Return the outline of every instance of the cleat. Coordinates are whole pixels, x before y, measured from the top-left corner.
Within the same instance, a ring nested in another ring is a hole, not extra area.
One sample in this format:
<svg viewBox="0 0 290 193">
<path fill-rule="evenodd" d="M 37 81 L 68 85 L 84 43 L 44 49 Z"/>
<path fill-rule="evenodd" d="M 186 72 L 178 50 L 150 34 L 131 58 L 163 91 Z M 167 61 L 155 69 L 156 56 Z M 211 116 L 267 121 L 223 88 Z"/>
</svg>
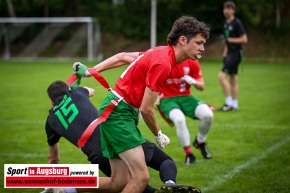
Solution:
<svg viewBox="0 0 290 193">
<path fill-rule="evenodd" d="M 66 189 L 60 188 L 54 188 L 53 191 L 53 193 L 68 193 L 64 190 Z"/>
<path fill-rule="evenodd" d="M 186 155 L 185 163 L 186 165 L 190 165 L 195 162 L 195 158 L 196 159 L 194 155 L 193 154 L 190 154 Z"/>
<path fill-rule="evenodd" d="M 225 104 L 224 105 L 216 110 L 221 111 L 230 111 L 234 109 L 232 106 Z"/>
<path fill-rule="evenodd" d="M 206 143 L 205 142 L 201 143 L 199 143 L 198 144 L 197 139 L 196 137 L 193 143 L 193 146 L 198 149 L 200 149 L 201 152 L 203 157 L 206 159 L 211 159 L 212 157 L 212 156 L 206 146 Z"/>
<path fill-rule="evenodd" d="M 193 186 L 187 185 L 177 184 L 171 183 L 166 184 L 162 185 L 160 189 L 162 193 L 201 193 L 201 190 Z"/>
</svg>

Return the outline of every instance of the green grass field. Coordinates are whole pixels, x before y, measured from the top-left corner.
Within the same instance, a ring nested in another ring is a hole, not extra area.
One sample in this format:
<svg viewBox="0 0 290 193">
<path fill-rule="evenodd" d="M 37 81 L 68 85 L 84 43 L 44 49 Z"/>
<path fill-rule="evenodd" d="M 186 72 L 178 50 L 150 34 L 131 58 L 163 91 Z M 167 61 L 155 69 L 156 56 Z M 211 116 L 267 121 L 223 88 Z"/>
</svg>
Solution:
<svg viewBox="0 0 290 193">
<path fill-rule="evenodd" d="M 256 63 L 244 62 L 240 68 L 239 81 L 240 85 L 239 106 L 239 112 L 214 112 L 215 117 L 213 125 L 207 139 L 208 146 L 213 156 L 212 160 L 204 160 L 198 150 L 193 149 L 197 159 L 193 165 L 189 166 L 183 164 L 185 156 L 176 136 L 175 128 L 170 128 L 160 117 L 156 112 L 159 123 L 164 133 L 170 137 L 171 143 L 165 150 L 176 162 L 178 169 L 177 183 L 191 184 L 198 187 L 207 193 L 283 193 L 290 192 L 290 64 L 264 63 Z M 51 106 L 46 93 L 47 86 L 56 79 L 65 80 L 72 74 L 71 67 L 73 62 L 62 63 L 50 62 L 8 62 L 0 61 L 1 76 L 0 107 L 1 116 L 0 121 L 0 162 L 3 169 L 5 164 L 42 164 L 47 163 L 47 148 L 44 124 L 49 110 Z M 222 63 L 201 61 L 203 73 L 207 88 L 202 92 L 193 90 L 194 94 L 213 106 L 218 107 L 223 104 L 224 98 L 217 77 Z M 60 142 L 61 154 L 60 164 L 79 163 L 89 163 L 79 149 L 72 146 L 63 138 Z M 95 96 L 91 99 L 97 108 L 107 92 L 92 78 L 83 79 L 82 85 L 95 88 Z M 2 168 L 0 174 L 0 192 L 11 193 L 36 193 L 43 189 L 4 189 L 3 181 L 4 175 Z M 121 68 L 102 73 L 112 86 L 117 78 L 125 68 Z M 150 169 L 151 179 L 150 184 L 158 188 L 162 184 L 156 171 Z M 188 120 L 188 126 L 193 140 L 197 132 L 198 121 Z M 154 141 L 154 137 L 146 126 L 144 122 L 140 121 L 140 128 L 146 138 Z M 90 63 L 86 64 L 90 67 L 95 64 Z"/>
</svg>

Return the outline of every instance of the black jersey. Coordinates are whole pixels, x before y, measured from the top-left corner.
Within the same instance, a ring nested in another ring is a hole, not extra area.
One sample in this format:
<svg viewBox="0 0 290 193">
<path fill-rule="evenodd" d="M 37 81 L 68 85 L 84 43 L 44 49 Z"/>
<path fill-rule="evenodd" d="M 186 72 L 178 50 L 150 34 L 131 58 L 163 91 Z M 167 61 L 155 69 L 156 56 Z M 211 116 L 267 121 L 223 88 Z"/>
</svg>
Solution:
<svg viewBox="0 0 290 193">
<path fill-rule="evenodd" d="M 48 144 L 51 146 L 58 142 L 61 136 L 65 138 L 69 141 L 76 146 L 79 139 L 83 133 L 90 123 L 98 117 L 98 111 L 91 102 L 89 98 L 89 93 L 87 89 L 79 87 L 56 99 L 55 105 L 50 109 L 45 128 L 46 128 L 47 140 Z M 96 128 L 92 135 L 85 145 L 81 150 L 87 155 L 89 161 L 94 156 L 100 157 L 101 152 L 100 137 L 99 128 Z"/>
<path fill-rule="evenodd" d="M 246 33 L 245 32 L 242 22 L 237 18 L 233 18 L 235 19 L 229 23 L 228 24 L 225 20 L 224 25 L 224 33 L 225 37 L 239 37 Z M 227 42 L 228 51 L 230 52 L 235 51 L 241 50 L 242 49 L 242 45 L 240 44 L 235 44 L 229 43 Z"/>
<path fill-rule="evenodd" d="M 50 109 L 48 118 L 45 125 L 47 137 L 47 143 L 51 146 L 57 143 L 62 136 L 77 147 L 77 143 L 79 139 L 83 133 L 90 123 L 98 117 L 98 110 L 94 106 L 89 99 L 89 95 L 88 90 L 81 87 L 79 87 L 69 92 L 65 95 L 57 98 L 55 105 Z M 103 157 L 101 148 L 100 135 L 100 130 L 98 125 L 97 127 L 82 149 L 82 150 L 87 156 L 89 161 L 94 164 L 99 164 L 100 169 L 107 175 L 111 174 L 110 173 L 109 163 L 108 159 Z M 142 146 L 145 154 L 146 163 L 150 163 L 156 148 L 157 148 L 155 144 L 147 140 Z M 164 154 L 163 152 L 159 153 L 158 151 L 158 155 Z M 166 156 L 163 157 L 167 158 Z"/>
</svg>

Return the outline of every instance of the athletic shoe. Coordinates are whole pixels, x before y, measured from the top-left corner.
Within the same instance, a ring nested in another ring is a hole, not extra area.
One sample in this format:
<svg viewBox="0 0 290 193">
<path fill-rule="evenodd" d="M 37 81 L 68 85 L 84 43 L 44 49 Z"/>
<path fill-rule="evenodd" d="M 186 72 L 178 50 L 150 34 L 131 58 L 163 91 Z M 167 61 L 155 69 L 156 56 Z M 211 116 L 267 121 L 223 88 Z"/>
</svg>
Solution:
<svg viewBox="0 0 290 193">
<path fill-rule="evenodd" d="M 216 110 L 221 111 L 230 111 L 234 109 L 232 106 L 225 104 L 224 105 Z"/>
<path fill-rule="evenodd" d="M 233 112 L 234 111 L 238 111 L 238 108 L 236 108 L 232 107 Z"/>
<path fill-rule="evenodd" d="M 66 189 L 60 188 L 54 188 L 53 191 L 53 193 L 68 193 L 64 190 Z"/>
<path fill-rule="evenodd" d="M 188 154 L 187 156 L 186 154 L 185 164 L 187 165 L 191 165 L 195 160 L 196 159 L 194 155 L 192 154 Z"/>
<path fill-rule="evenodd" d="M 201 193 L 201 190 L 193 186 L 187 185 L 177 184 L 171 183 L 167 183 L 169 184 L 165 184 L 161 186 L 160 191 L 163 193 Z"/>
<path fill-rule="evenodd" d="M 207 159 L 211 159 L 212 157 L 212 156 L 206 146 L 206 143 L 205 142 L 201 143 L 199 143 L 198 144 L 197 139 L 196 137 L 193 143 L 193 145 L 196 149 L 197 147 L 201 152 L 204 158 Z"/>
</svg>

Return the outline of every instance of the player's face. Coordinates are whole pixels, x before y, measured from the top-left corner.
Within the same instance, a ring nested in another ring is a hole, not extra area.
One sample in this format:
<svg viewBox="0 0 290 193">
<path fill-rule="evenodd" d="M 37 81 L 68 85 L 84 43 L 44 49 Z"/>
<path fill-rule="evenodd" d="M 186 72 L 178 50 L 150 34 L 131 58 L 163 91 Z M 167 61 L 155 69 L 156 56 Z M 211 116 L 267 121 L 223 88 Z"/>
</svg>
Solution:
<svg viewBox="0 0 290 193">
<path fill-rule="evenodd" d="M 230 19 L 234 14 L 235 13 L 234 9 L 233 9 L 229 7 L 225 7 L 223 10 L 224 17 L 227 19 Z"/>
<path fill-rule="evenodd" d="M 202 54 L 203 51 L 204 53 L 204 45 L 206 41 L 206 39 L 200 34 L 198 34 L 190 40 L 185 46 L 185 54 L 186 54 L 188 58 L 195 60 L 201 58 Z"/>
</svg>

